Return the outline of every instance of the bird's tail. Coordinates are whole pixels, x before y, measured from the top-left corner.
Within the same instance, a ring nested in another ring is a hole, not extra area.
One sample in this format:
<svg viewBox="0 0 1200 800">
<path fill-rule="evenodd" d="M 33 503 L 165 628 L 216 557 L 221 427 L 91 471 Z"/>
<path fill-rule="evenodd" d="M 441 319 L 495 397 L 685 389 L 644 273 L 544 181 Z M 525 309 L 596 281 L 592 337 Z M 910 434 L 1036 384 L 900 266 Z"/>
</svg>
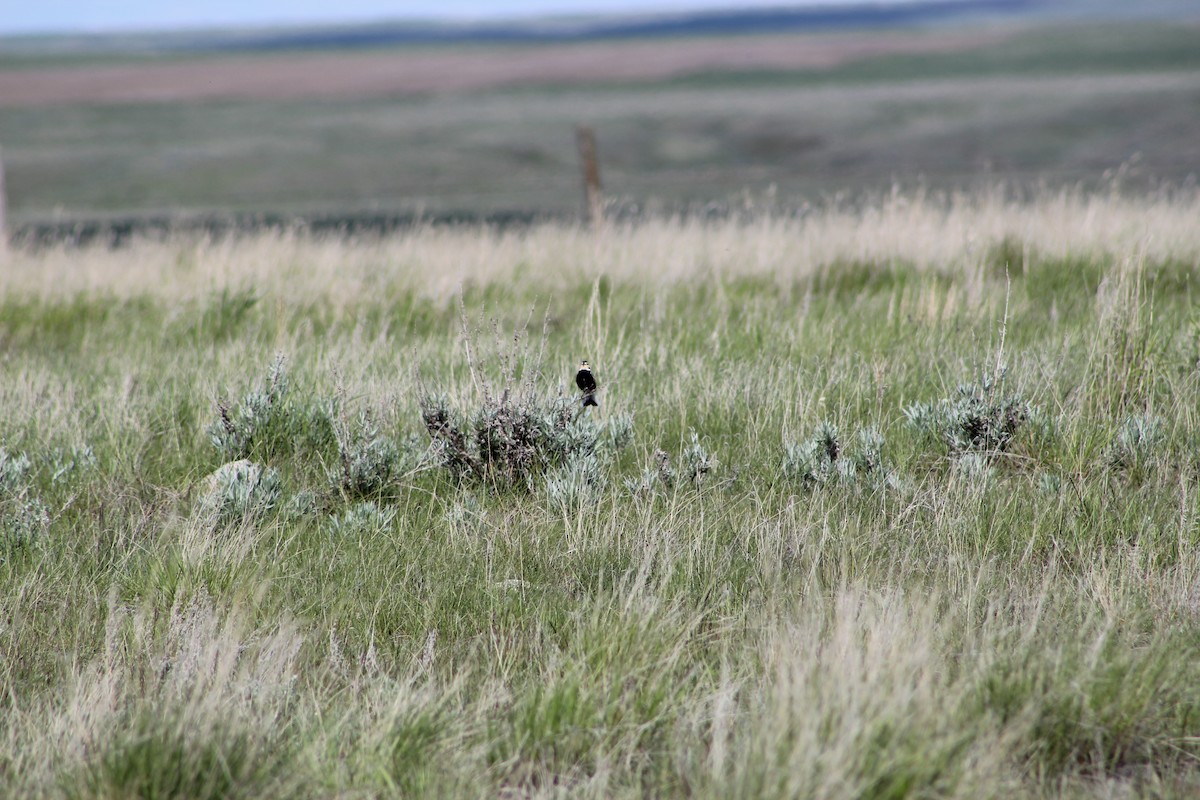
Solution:
<svg viewBox="0 0 1200 800">
<path fill-rule="evenodd" d="M 582 407 L 586 408 L 587 406 L 600 407 L 594 393 L 587 393 L 583 396 Z"/>
</svg>

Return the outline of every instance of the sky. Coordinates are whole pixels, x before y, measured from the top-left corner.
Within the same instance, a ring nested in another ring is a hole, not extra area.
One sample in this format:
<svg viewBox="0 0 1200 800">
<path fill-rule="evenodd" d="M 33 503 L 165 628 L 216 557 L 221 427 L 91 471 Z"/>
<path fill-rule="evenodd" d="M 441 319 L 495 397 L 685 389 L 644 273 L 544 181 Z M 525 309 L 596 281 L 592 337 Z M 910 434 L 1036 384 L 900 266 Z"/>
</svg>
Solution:
<svg viewBox="0 0 1200 800">
<path fill-rule="evenodd" d="M 672 11 L 701 8 L 730 8 L 747 2 L 736 0 L 412 0 L 405 2 L 382 0 L 181 0 L 32 0 L 0 0 L 0 35 L 52 32 L 107 32 L 212 27 L 349 22 L 405 18 L 466 20 L 558 14 L 617 13 L 635 11 Z M 822 5 L 845 4 L 855 0 L 752 0 L 754 5 Z"/>
</svg>

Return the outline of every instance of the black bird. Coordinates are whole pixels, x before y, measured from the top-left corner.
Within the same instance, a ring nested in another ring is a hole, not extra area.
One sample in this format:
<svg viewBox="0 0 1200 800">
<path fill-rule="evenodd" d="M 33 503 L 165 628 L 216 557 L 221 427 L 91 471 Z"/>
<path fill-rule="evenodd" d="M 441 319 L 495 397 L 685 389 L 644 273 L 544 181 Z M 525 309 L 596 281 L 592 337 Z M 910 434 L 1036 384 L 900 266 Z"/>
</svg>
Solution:
<svg viewBox="0 0 1200 800">
<path fill-rule="evenodd" d="M 580 365 L 575 377 L 576 384 L 583 394 L 582 403 L 582 407 L 592 406 L 598 408 L 599 406 L 595 396 L 597 385 L 587 360 L 583 360 Z"/>
</svg>

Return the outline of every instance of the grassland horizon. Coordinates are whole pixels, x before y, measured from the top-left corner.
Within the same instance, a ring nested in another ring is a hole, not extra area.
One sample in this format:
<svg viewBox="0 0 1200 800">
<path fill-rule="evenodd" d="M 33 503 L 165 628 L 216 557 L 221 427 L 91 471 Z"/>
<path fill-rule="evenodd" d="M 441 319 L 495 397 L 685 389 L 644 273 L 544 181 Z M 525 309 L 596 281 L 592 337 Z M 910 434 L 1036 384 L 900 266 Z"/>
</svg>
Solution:
<svg viewBox="0 0 1200 800">
<path fill-rule="evenodd" d="M 1175 23 L 1014 25 L 848 31 L 831 34 L 681 37 L 544 46 L 461 46 L 167 55 L 107 54 L 100 64 L 86 59 L 42 64 L 36 54 L 0 56 L 0 131 L 13 227 L 45 221 L 143 215 L 506 212 L 562 214 L 579 208 L 579 174 L 573 131 L 579 123 L 595 128 L 604 188 L 617 203 L 670 210 L 775 190 L 782 203 L 796 206 L 834 195 L 885 192 L 895 183 L 947 191 L 978 191 L 999 180 L 1022 189 L 1104 186 L 1104 172 L 1130 165 L 1124 181 L 1138 191 L 1191 182 L 1200 171 L 1200 145 L 1194 135 L 1200 70 L 1196 22 L 1186 15 Z"/>
</svg>

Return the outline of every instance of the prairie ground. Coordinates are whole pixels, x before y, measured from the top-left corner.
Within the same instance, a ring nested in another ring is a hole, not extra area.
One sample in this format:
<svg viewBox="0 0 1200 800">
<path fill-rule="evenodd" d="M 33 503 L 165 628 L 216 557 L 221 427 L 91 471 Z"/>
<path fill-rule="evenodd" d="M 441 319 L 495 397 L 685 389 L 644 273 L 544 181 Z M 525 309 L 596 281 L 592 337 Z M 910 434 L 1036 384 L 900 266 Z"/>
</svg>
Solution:
<svg viewBox="0 0 1200 800">
<path fill-rule="evenodd" d="M 999 192 L 954 196 L 900 194 L 866 205 L 708 223 L 666 220 L 594 231 L 551 225 L 519 233 L 429 227 L 379 241 L 316 240 L 294 235 L 139 243 L 122 250 L 56 248 L 12 251 L 0 276 L 0 520 L 0 786 L 8 797 L 698 796 L 703 797 L 1189 797 L 1200 789 L 1200 531 L 1197 524 L 1200 234 L 1196 194 L 1045 193 L 1017 204 Z M 601 387 L 599 412 L 578 415 L 571 378 L 580 357 L 592 361 Z"/>
<path fill-rule="evenodd" d="M 1007 37 L 1000 31 L 943 34 L 908 32 L 865 31 L 826 35 L 720 36 L 542 45 L 472 46 L 416 46 L 355 51 L 262 53 L 220 57 L 209 54 L 165 59 L 132 60 L 126 63 L 30 64 L 0 72 L 0 107 L 21 107 L 152 102 L 194 102 L 206 100 L 285 100 L 323 98 L 381 97 L 550 85 L 566 86 L 616 82 L 650 83 L 698 73 L 749 70 L 783 71 L 826 68 L 880 56 L 956 52 L 1004 41 Z"/>
<path fill-rule="evenodd" d="M 44 64 L 34 56 L 0 55 L 0 126 L 11 224 L 81 217 L 223 211 L 318 213 L 523 210 L 564 215 L 579 209 L 581 193 L 573 126 L 587 124 L 596 130 L 604 190 L 616 203 L 671 210 L 773 191 L 784 208 L 905 186 L 965 191 L 1004 181 L 1021 190 L 1104 185 L 1104 174 L 1129 164 L 1125 182 L 1140 189 L 1187 182 L 1200 173 L 1200 54 L 1194 21 L 1170 25 L 992 27 L 783 36 L 710 37 L 548 46 L 409 48 L 371 50 L 121 57 Z"/>
</svg>

